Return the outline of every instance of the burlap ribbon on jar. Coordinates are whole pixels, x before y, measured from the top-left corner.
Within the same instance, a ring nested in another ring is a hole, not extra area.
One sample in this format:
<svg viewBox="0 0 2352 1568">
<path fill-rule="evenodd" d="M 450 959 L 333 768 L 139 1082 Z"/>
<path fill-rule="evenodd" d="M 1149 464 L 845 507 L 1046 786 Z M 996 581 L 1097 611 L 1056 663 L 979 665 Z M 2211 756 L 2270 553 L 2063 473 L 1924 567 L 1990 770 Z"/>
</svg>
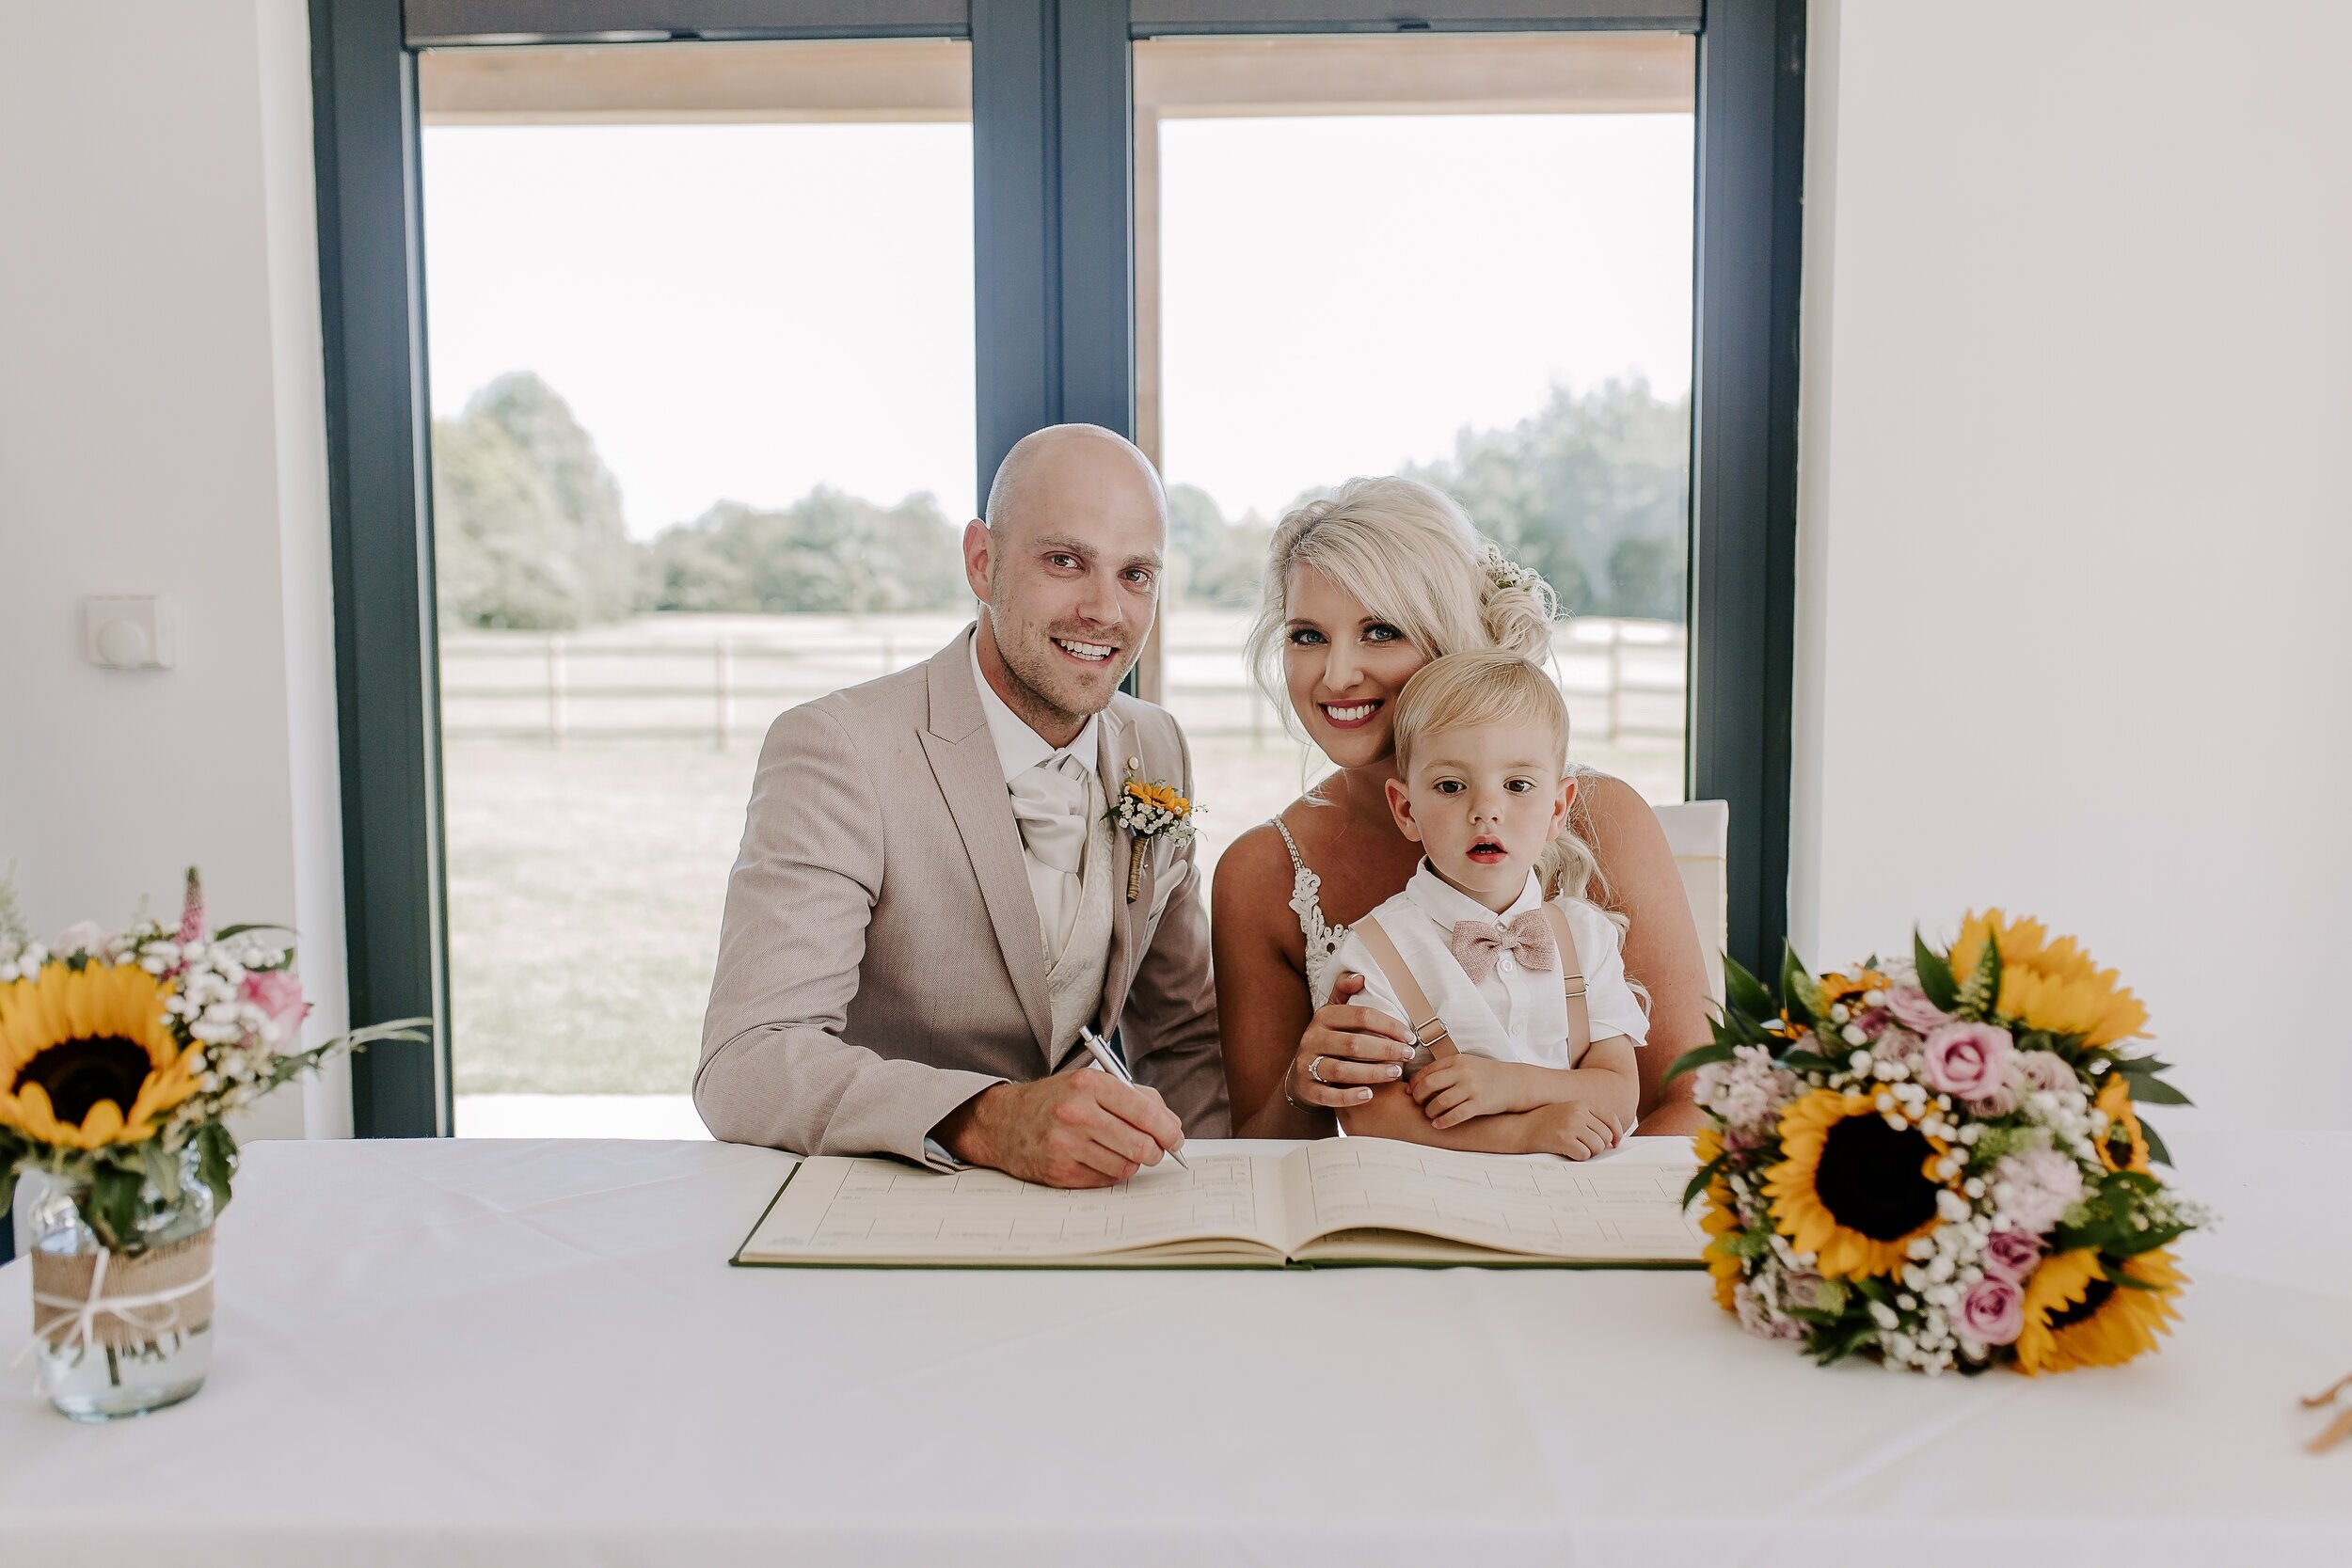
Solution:
<svg viewBox="0 0 2352 1568">
<path fill-rule="evenodd" d="M 176 1333 L 190 1333 L 209 1323 L 214 1308 L 214 1232 L 210 1227 L 193 1237 L 134 1256 L 104 1251 L 69 1256 L 34 1251 L 32 1287 L 35 1339 L 55 1354 L 73 1343 L 117 1351 L 152 1345 Z"/>
</svg>

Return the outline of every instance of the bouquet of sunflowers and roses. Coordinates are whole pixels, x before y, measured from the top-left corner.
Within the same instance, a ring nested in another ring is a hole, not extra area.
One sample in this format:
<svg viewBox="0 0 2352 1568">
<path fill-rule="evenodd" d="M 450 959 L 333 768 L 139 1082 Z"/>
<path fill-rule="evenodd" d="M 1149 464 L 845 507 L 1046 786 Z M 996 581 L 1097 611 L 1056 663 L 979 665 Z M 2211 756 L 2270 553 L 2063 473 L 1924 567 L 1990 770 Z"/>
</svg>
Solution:
<svg viewBox="0 0 2352 1568">
<path fill-rule="evenodd" d="M 7 1213 L 21 1175 L 45 1179 L 30 1223 L 35 1337 L 45 1391 L 70 1414 L 93 1418 L 135 1413 L 194 1391 L 208 1346 L 212 1298 L 212 1220 L 229 1201 L 238 1148 L 226 1119 L 288 1081 L 333 1057 L 378 1039 L 426 1039 L 416 1019 L 359 1030 L 305 1048 L 299 1031 L 310 1007 L 294 970 L 294 949 L 277 927 L 209 927 L 198 873 L 189 871 L 183 916 L 174 927 L 145 918 L 114 934 L 84 924 L 49 945 L 31 939 L 6 879 L 0 878 L 0 1216 Z"/>
<path fill-rule="evenodd" d="M 2175 1196 L 2150 1167 L 2169 1157 L 2135 1105 L 2188 1103 L 2162 1076 L 2169 1064 L 2124 1049 L 2147 1022 L 2141 1003 L 2069 939 L 1996 910 L 1966 918 L 1957 942 L 1941 953 L 1915 936 L 1910 963 L 1868 961 L 1849 973 L 1809 974 L 1788 953 L 1777 996 L 1736 964 L 1726 963 L 1726 998 L 1712 1044 L 1685 1055 L 1671 1071 L 1697 1070 L 1694 1096 L 1712 1122 L 1697 1138 L 1701 1168 L 1685 1200 L 1706 1199 L 1707 1259 L 1720 1304 L 1754 1334 L 1800 1343 L 1824 1364 L 1859 1354 L 1928 1374 L 2010 1366 L 2028 1374 L 2121 1363 L 2153 1348 L 2173 1320 L 2183 1277 L 2169 1244 L 2211 1217 L 2202 1207 Z"/>
</svg>

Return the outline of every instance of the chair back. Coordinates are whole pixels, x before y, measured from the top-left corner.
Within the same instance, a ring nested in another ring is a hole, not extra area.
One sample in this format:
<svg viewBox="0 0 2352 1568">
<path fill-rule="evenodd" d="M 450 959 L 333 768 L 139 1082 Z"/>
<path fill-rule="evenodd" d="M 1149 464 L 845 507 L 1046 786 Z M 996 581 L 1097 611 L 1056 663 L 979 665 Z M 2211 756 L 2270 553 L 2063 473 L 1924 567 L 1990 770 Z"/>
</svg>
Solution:
<svg viewBox="0 0 2352 1568">
<path fill-rule="evenodd" d="M 1676 859 L 1706 961 L 1710 994 L 1719 1004 L 1724 997 L 1723 957 L 1727 942 L 1727 886 L 1728 805 L 1723 800 L 1705 800 L 1653 807 Z"/>
</svg>

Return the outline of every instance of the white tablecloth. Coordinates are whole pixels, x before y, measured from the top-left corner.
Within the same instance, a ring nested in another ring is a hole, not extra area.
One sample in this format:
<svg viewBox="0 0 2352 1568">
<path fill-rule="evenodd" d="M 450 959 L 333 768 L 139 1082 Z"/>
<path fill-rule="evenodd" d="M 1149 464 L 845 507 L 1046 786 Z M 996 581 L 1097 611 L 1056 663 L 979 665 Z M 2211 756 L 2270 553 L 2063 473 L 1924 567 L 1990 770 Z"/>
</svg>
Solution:
<svg viewBox="0 0 2352 1568">
<path fill-rule="evenodd" d="M 205 1564 L 637 1562 L 1119 1565 L 1212 1562 L 1933 1563 L 1961 1561 L 2312 1564 L 2352 1560 L 2352 1449 L 2316 1459 L 2296 1445 L 2324 1422 L 2295 1400 L 2352 1368 L 2352 1222 L 2341 1198 L 2352 1135 L 2181 1136 L 2185 1186 L 2224 1211 L 2225 1227 L 2188 1244 L 2185 1322 L 2163 1354 L 2119 1371 L 1928 1381 L 1853 1365 L 1829 1370 L 1735 1331 L 1696 1273 L 1362 1270 L 1287 1273 L 903 1273 L 730 1269 L 725 1260 L 789 1167 L 785 1155 L 713 1144 L 600 1142 L 278 1143 L 255 1146 L 220 1233 L 216 1356 L 209 1386 L 183 1407 L 109 1428 L 72 1425 L 26 1392 L 23 1362 L 0 1389 L 0 1561 Z M 28 1269 L 0 1271 L 0 1360 L 26 1341 Z"/>
</svg>

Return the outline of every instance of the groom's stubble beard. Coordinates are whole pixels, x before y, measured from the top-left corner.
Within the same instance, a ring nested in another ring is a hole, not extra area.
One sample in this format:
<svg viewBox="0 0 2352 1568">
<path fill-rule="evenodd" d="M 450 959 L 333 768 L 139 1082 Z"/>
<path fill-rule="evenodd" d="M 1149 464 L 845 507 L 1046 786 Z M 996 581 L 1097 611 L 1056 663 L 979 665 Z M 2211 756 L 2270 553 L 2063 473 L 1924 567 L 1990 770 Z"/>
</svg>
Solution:
<svg viewBox="0 0 2352 1568">
<path fill-rule="evenodd" d="M 1075 730 L 1105 707 L 1139 657 L 1142 637 L 1122 626 L 1120 650 L 1105 663 L 1104 675 L 1089 683 L 1063 664 L 1064 656 L 1049 641 L 1056 635 L 1082 641 L 1100 641 L 1103 634 L 1083 628 L 1061 630 L 1020 621 L 1010 626 L 994 606 L 1004 598 L 1001 581 L 991 574 L 991 603 L 982 606 L 999 656 L 1013 689 L 1008 705 L 1026 722 L 1039 731 Z"/>
</svg>

